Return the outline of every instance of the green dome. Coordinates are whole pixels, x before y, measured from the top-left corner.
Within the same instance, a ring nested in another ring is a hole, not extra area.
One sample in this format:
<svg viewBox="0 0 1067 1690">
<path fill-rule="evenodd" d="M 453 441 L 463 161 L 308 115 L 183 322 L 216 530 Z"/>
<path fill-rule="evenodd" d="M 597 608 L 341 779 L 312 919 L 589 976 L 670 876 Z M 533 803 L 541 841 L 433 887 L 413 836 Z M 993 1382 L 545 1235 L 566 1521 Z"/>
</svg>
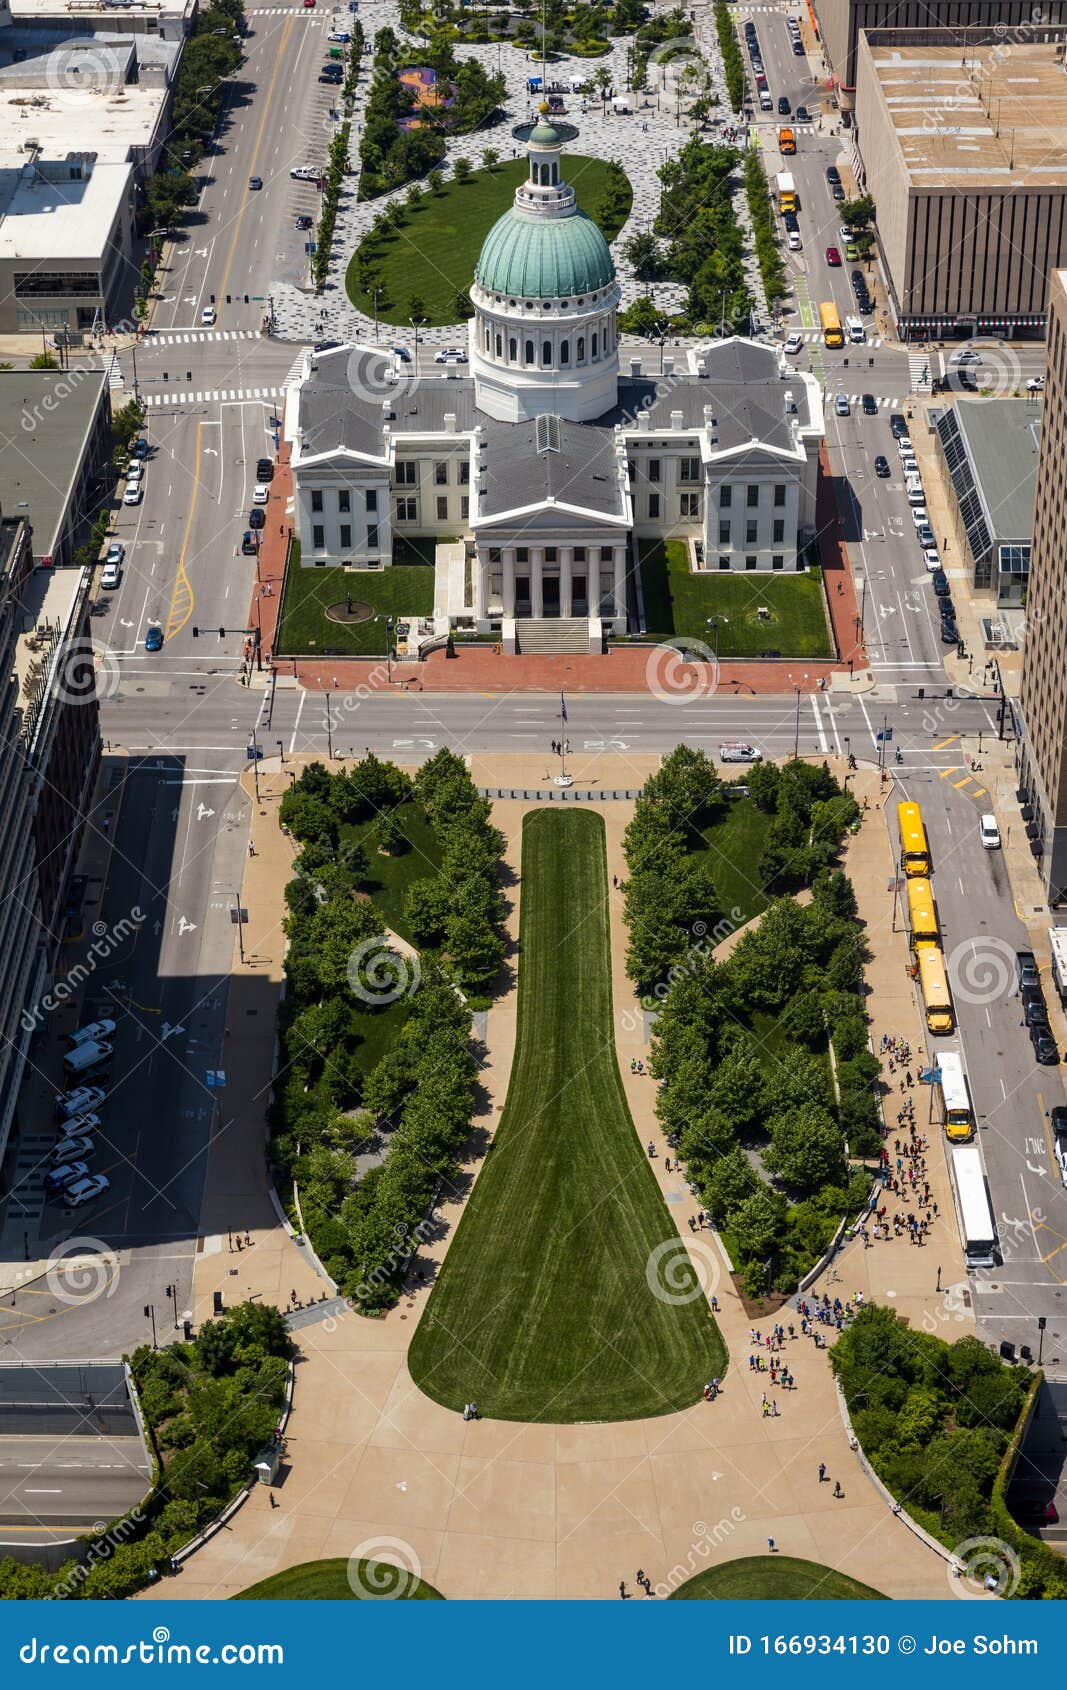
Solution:
<svg viewBox="0 0 1067 1690">
<path fill-rule="evenodd" d="M 528 138 L 528 142 L 543 145 L 554 146 L 559 144 L 560 138 L 556 129 L 550 124 L 543 120 L 538 122 Z"/>
<path fill-rule="evenodd" d="M 512 207 L 497 220 L 484 241 L 475 272 L 477 282 L 487 291 L 526 298 L 560 298 L 587 294 L 611 284 L 616 273 L 608 245 L 596 224 L 581 211 L 562 217 L 525 216 Z"/>
</svg>

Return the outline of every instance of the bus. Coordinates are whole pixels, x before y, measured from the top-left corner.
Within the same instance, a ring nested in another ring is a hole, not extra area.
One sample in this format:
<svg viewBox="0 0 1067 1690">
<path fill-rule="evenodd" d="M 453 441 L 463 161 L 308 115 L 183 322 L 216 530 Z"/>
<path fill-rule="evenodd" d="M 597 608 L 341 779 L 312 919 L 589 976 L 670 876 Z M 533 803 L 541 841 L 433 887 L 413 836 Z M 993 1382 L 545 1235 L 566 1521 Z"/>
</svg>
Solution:
<svg viewBox="0 0 1067 1690">
<path fill-rule="evenodd" d="M 915 949 L 917 973 L 924 1005 L 927 1025 L 933 1033 L 952 1033 L 955 1024 L 944 961 L 939 945 L 921 942 Z"/>
<path fill-rule="evenodd" d="M 907 877 L 929 877 L 931 866 L 927 839 L 919 805 L 913 802 L 904 801 L 898 804 L 898 830 L 900 842 L 900 863 Z"/>
<path fill-rule="evenodd" d="M 923 942 L 938 944 L 940 938 L 935 904 L 929 879 L 921 878 L 911 878 L 906 881 L 909 926 L 912 946 L 916 947 Z"/>
<path fill-rule="evenodd" d="M 844 336 L 838 312 L 833 301 L 821 303 L 818 308 L 824 344 L 828 348 L 841 348 L 844 344 Z"/>
<path fill-rule="evenodd" d="M 985 1174 L 978 1147 L 973 1145 L 953 1149 L 951 1153 L 952 1184 L 957 1217 L 967 1268 L 996 1266 L 996 1230 L 987 1190 Z"/>
<path fill-rule="evenodd" d="M 941 1074 L 937 1085 L 942 1122 L 947 1138 L 954 1143 L 966 1143 L 974 1137 L 975 1123 L 969 1090 L 960 1054 L 955 1050 L 932 1051 L 931 1061 L 933 1069 Z"/>
</svg>

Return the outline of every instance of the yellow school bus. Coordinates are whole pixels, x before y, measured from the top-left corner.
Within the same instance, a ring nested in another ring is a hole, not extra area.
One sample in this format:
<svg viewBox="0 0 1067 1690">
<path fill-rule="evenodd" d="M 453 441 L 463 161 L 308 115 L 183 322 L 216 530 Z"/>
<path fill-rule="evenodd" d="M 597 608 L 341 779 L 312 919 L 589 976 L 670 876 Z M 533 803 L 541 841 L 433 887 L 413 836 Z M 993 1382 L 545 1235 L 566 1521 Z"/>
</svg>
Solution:
<svg viewBox="0 0 1067 1690">
<path fill-rule="evenodd" d="M 898 829 L 900 844 L 900 861 L 906 876 L 925 878 L 929 876 L 931 866 L 927 839 L 919 805 L 913 802 L 904 801 L 898 804 Z"/>
<path fill-rule="evenodd" d="M 906 880 L 909 926 L 912 946 L 925 942 L 937 944 L 940 936 L 932 889 L 929 880 L 917 877 Z"/>
<path fill-rule="evenodd" d="M 921 943 L 915 949 L 918 971 L 918 976 L 928 1028 L 933 1032 L 941 1034 L 954 1031 L 954 1018 L 943 955 L 938 945 L 929 943 Z"/>
<path fill-rule="evenodd" d="M 836 306 L 833 302 L 824 302 L 819 305 L 819 315 L 824 343 L 827 348 L 841 348 L 844 344 L 844 337 L 839 315 Z"/>
</svg>

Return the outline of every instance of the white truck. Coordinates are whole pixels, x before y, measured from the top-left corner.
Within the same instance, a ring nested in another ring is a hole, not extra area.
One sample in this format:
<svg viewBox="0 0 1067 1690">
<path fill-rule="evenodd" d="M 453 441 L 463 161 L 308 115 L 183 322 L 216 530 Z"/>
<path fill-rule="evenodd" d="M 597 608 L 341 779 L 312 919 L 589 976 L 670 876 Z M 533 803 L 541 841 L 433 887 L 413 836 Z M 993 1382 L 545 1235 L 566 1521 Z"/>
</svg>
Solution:
<svg viewBox="0 0 1067 1690">
<path fill-rule="evenodd" d="M 1048 937 L 1050 946 L 1052 975 L 1062 1002 L 1067 1006 L 1067 928 L 1053 928 L 1048 929 Z"/>
<path fill-rule="evenodd" d="M 111 1044 L 102 1040 L 89 1040 L 77 1045 L 64 1056 L 63 1061 L 66 1073 L 71 1076 L 86 1074 L 109 1059 L 114 1052 Z"/>
<path fill-rule="evenodd" d="M 853 315 L 846 315 L 845 324 L 848 340 L 854 344 L 860 344 L 866 342 L 866 330 L 860 318 Z"/>
</svg>

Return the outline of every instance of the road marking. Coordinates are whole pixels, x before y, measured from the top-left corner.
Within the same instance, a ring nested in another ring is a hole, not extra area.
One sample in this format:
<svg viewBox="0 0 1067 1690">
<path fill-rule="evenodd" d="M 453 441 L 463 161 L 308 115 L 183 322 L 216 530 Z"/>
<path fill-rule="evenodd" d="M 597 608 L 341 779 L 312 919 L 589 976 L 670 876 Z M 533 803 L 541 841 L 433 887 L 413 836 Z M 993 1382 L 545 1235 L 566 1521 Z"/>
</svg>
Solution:
<svg viewBox="0 0 1067 1690">
<path fill-rule="evenodd" d="M 286 21 L 281 33 L 281 38 L 278 43 L 275 67 L 268 86 L 262 114 L 251 157 L 251 175 L 256 173 L 256 162 L 271 109 L 273 95 L 278 76 L 285 58 L 289 36 L 292 30 L 292 17 Z M 227 291 L 228 279 L 241 235 L 241 226 L 244 213 L 250 202 L 246 196 L 236 217 L 231 246 L 221 280 L 217 288 L 217 297 L 223 297 Z"/>
<path fill-rule="evenodd" d="M 164 632 L 164 644 L 168 643 L 190 620 L 196 600 L 185 567 L 185 559 L 195 512 L 199 484 L 201 449 L 201 424 L 197 424 L 192 495 L 178 563 L 176 578 Z"/>
</svg>

